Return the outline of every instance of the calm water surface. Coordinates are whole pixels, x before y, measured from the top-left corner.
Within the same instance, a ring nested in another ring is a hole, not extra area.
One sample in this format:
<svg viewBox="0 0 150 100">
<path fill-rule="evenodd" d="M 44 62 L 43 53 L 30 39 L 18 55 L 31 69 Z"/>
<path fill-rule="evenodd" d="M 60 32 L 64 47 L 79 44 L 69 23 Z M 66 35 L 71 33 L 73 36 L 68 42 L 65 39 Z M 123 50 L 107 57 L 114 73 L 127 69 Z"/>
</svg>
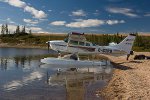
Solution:
<svg viewBox="0 0 150 100">
<path fill-rule="evenodd" d="M 41 64 L 40 59 L 41 59 L 48 56 L 53 56 L 50 54 L 56 54 L 56 52 L 52 51 L 48 52 L 47 50 L 37 49 L 28 49 L 8 48 L 0 48 L 0 100 L 99 100 L 103 98 L 97 96 L 96 93 L 97 90 L 100 89 L 106 85 L 112 74 L 112 67 L 110 66 L 105 66 L 101 67 L 91 66 L 86 67 L 76 66 L 80 68 L 75 69 L 73 68 L 69 68 L 69 66 L 64 66 L 60 68 L 60 64 L 59 66 L 55 65 L 51 65 Z"/>
</svg>

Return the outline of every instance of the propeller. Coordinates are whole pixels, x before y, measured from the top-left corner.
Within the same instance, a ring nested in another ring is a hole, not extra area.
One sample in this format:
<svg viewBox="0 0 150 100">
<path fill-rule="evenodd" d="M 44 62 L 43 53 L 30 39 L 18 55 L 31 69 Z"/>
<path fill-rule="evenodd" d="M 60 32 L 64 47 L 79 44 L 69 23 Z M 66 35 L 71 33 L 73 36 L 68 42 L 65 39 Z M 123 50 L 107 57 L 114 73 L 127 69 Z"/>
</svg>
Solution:
<svg viewBox="0 0 150 100">
<path fill-rule="evenodd" d="M 50 45 L 50 41 L 47 42 L 48 51 L 49 53 Z"/>
</svg>

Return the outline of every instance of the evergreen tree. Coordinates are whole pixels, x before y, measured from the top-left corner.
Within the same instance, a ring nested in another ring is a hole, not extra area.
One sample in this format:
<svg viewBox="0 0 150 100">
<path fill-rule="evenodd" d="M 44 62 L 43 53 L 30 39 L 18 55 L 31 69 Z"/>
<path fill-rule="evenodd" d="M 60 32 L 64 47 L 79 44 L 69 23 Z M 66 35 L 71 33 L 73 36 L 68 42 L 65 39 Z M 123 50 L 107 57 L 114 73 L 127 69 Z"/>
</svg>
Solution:
<svg viewBox="0 0 150 100">
<path fill-rule="evenodd" d="M 120 39 L 121 40 L 123 40 L 123 36 L 121 34 Z"/>
<path fill-rule="evenodd" d="M 9 31 L 8 30 L 8 25 L 6 23 L 5 27 L 5 31 L 7 35 Z"/>
<path fill-rule="evenodd" d="M 24 27 L 23 25 L 21 33 L 24 33 L 22 34 L 26 33 L 25 25 Z"/>
<path fill-rule="evenodd" d="M 142 47 L 144 44 L 142 38 L 142 36 L 139 36 L 137 32 L 136 34 L 135 45 L 139 47 Z"/>
<path fill-rule="evenodd" d="M 16 34 L 20 34 L 20 27 L 18 25 L 16 29 Z"/>
<path fill-rule="evenodd" d="M 4 35 L 5 33 L 5 26 L 3 24 L 1 27 L 1 34 Z"/>
</svg>

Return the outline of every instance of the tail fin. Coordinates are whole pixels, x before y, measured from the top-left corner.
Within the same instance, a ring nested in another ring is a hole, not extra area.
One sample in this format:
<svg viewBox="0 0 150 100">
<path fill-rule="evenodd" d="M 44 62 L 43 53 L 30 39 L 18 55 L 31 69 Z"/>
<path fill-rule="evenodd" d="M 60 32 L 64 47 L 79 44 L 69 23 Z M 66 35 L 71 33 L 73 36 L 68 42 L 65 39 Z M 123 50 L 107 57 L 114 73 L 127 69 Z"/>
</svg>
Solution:
<svg viewBox="0 0 150 100">
<path fill-rule="evenodd" d="M 124 40 L 119 43 L 120 44 L 115 45 L 117 48 L 126 52 L 128 53 L 126 54 L 130 54 L 130 52 L 132 48 L 136 35 L 137 34 L 129 34 Z"/>
</svg>

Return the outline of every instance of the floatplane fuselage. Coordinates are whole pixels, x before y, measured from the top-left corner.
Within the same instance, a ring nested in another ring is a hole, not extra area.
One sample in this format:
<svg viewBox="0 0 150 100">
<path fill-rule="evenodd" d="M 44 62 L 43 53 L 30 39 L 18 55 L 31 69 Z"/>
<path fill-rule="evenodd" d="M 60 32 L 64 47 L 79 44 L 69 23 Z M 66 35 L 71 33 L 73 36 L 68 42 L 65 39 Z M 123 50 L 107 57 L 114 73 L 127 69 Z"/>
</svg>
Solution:
<svg viewBox="0 0 150 100">
<path fill-rule="evenodd" d="M 83 38 L 82 36 L 85 34 L 77 33 L 71 33 L 68 35 L 72 34 L 71 35 L 75 36 L 76 39 L 70 38 L 72 36 L 68 36 L 65 40 L 59 40 L 49 41 L 47 42 L 48 44 L 51 48 L 52 49 L 56 51 L 63 52 L 71 53 L 74 54 L 74 53 L 81 54 L 104 54 L 117 56 L 126 55 L 131 53 L 131 48 L 132 50 L 133 43 L 135 39 L 135 34 L 130 34 L 122 41 L 118 44 L 115 44 L 107 46 L 102 46 L 96 45 L 90 42 L 86 41 L 85 37 Z"/>
<path fill-rule="evenodd" d="M 93 54 L 91 55 L 98 54 L 105 54 L 109 55 L 118 56 L 127 55 L 127 61 L 131 53 L 131 48 L 132 50 L 133 43 L 135 39 L 135 34 L 130 34 L 122 41 L 118 44 L 115 44 L 107 46 L 99 46 L 87 41 L 84 35 L 84 34 L 72 32 L 68 34 L 68 37 L 63 40 L 59 40 L 49 41 L 47 42 L 49 47 L 53 50 L 58 51 L 59 53 L 63 52 L 67 53 L 71 53 L 73 55 L 67 55 L 63 57 L 55 58 L 47 58 L 41 59 L 42 64 L 43 63 L 49 64 L 72 65 L 70 66 L 84 65 L 101 65 L 99 66 L 106 64 L 103 62 L 95 62 L 87 60 L 84 61 L 80 60 L 78 54 L 86 54 L 88 55 Z"/>
</svg>

